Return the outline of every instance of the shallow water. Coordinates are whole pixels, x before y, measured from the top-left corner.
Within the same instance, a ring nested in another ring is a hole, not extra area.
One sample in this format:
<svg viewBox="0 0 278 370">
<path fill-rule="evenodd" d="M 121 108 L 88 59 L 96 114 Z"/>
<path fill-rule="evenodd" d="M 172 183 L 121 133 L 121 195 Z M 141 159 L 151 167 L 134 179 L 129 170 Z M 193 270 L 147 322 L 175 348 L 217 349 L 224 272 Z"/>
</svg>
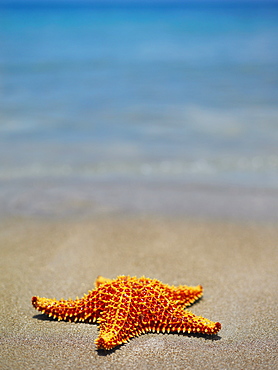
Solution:
<svg viewBox="0 0 278 370">
<path fill-rule="evenodd" d="M 27 203 L 32 203 L 32 191 L 23 190 L 26 183 L 39 189 L 49 186 L 62 187 L 68 184 L 80 194 L 78 184 L 104 180 L 113 185 L 113 181 L 158 181 L 176 183 L 277 189 L 278 175 L 278 9 L 276 5 L 239 6 L 147 7 L 37 7 L 1 8 L 0 53 L 0 177 L 3 200 L 8 192 L 12 203 L 16 194 L 23 192 Z M 48 194 L 45 199 L 46 204 L 52 197 Z M 14 194 L 10 192 L 11 187 L 17 189 Z"/>
</svg>

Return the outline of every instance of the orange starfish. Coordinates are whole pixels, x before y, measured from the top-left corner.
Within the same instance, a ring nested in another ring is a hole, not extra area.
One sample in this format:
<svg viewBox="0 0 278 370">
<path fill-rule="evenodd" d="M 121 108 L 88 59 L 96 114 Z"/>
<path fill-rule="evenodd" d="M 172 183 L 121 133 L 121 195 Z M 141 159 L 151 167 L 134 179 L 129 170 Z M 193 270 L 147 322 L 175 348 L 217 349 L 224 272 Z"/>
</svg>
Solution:
<svg viewBox="0 0 278 370">
<path fill-rule="evenodd" d="M 143 277 L 139 278 L 126 276 L 121 276 L 114 280 L 98 277 L 95 283 L 96 288 L 80 299 L 72 300 L 60 300 L 36 297 L 32 297 L 32 303 L 35 308 L 45 314 L 58 320 L 96 322 L 100 324 L 100 333 L 95 342 L 98 349 L 102 348 L 107 350 L 127 342 L 131 338 L 146 332 L 181 332 L 211 334 L 216 334 L 221 328 L 221 323 L 213 322 L 183 309 L 194 302 L 202 296 L 202 289 L 200 285 L 195 287 L 183 286 L 176 287 L 163 284 L 157 280 Z"/>
</svg>

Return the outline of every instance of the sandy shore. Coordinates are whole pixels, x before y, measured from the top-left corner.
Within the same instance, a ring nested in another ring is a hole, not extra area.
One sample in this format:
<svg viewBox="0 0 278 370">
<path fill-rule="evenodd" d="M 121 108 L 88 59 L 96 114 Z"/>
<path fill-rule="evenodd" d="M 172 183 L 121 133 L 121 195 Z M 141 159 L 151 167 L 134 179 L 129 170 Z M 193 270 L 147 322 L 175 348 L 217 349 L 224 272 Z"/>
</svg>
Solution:
<svg viewBox="0 0 278 370">
<path fill-rule="evenodd" d="M 277 267 L 278 227 L 273 224 L 197 221 L 180 218 L 175 219 L 138 217 L 113 219 L 108 217 L 101 219 L 93 218 L 81 221 L 58 221 L 34 220 L 19 218 L 2 220 L 0 237 L 1 271 L 1 369 L 72 368 L 134 369 L 138 368 L 193 369 L 273 369 L 278 367 L 277 354 Z M 98 334 L 97 325 L 67 323 L 48 320 L 31 306 L 31 296 L 36 295 L 60 298 L 80 296 L 93 287 L 94 280 L 99 274 L 112 278 L 118 275 L 144 275 L 171 284 L 203 284 L 205 297 L 191 307 L 192 312 L 222 323 L 222 328 L 218 337 L 210 338 L 173 334 L 146 334 L 134 339 L 114 351 L 95 351 L 94 340 Z"/>
</svg>

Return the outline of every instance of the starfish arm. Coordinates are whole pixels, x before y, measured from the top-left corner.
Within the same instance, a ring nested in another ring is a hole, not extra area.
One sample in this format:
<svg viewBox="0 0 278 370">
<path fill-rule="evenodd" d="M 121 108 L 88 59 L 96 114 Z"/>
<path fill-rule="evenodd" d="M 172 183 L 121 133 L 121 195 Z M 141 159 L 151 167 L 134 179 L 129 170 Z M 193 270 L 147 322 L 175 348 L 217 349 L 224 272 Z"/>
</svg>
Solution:
<svg viewBox="0 0 278 370">
<path fill-rule="evenodd" d="M 173 300 L 169 299 L 167 294 L 163 295 L 156 289 L 148 289 L 148 295 L 145 299 L 144 303 L 140 305 L 140 332 L 152 331 L 155 332 L 181 332 L 211 334 L 216 334 L 221 328 L 221 324 L 213 322 L 200 316 L 197 316 L 190 312 L 185 310 Z M 165 289 L 169 289 L 168 285 Z M 179 290 L 181 286 L 176 289 Z"/>
<path fill-rule="evenodd" d="M 189 306 L 200 298 L 203 294 L 203 289 L 201 285 L 193 286 L 181 285 L 177 287 L 168 285 L 166 284 L 162 284 L 159 280 L 153 279 L 149 279 L 142 276 L 138 281 L 143 283 L 146 286 L 151 289 L 155 289 L 158 293 L 163 294 L 164 297 L 167 297 L 168 300 L 173 301 L 176 305 L 180 306 L 185 307 Z"/>
<path fill-rule="evenodd" d="M 128 281 L 129 277 L 118 277 L 118 279 L 107 285 L 102 285 L 100 289 L 106 297 L 105 302 L 105 307 L 98 321 L 100 324 L 100 332 L 98 337 L 95 341 L 97 348 L 110 349 L 126 342 L 129 338 L 129 333 L 133 332 L 132 327 L 134 323 L 130 319 L 130 310 L 133 297 L 133 291 L 132 287 Z"/>
<path fill-rule="evenodd" d="M 202 297 L 203 293 L 203 289 L 201 285 L 195 286 L 189 286 L 183 285 L 185 286 L 173 287 L 169 287 L 169 299 L 173 300 L 177 305 L 184 307 L 186 307 L 192 304 L 197 300 Z"/>
<path fill-rule="evenodd" d="M 140 277 L 139 281 L 143 282 L 145 286 L 147 286 L 152 289 L 154 289 L 159 293 L 163 294 L 164 297 L 167 297 L 168 300 L 173 301 L 176 305 L 184 307 L 189 306 L 201 297 L 203 293 L 203 289 L 201 285 L 195 286 L 191 286 L 181 285 L 177 287 L 161 283 L 159 280 L 153 279 L 147 279 L 144 277 Z"/>
<path fill-rule="evenodd" d="M 69 321 L 83 321 L 94 322 L 100 316 L 100 312 L 103 308 L 100 304 L 97 298 L 98 292 L 95 290 L 88 293 L 89 294 L 85 294 L 83 298 L 74 300 L 60 300 L 45 298 L 34 296 L 32 299 L 32 303 L 35 308 L 39 311 L 46 315 L 55 319 Z"/>
<path fill-rule="evenodd" d="M 139 323 L 138 329 L 140 333 L 149 331 L 158 332 L 181 332 L 211 334 L 216 334 L 221 328 L 221 324 L 218 322 L 214 322 L 200 316 L 197 316 L 181 307 L 173 301 L 169 300 L 167 296 L 162 296 L 161 293 L 154 289 L 148 289 L 148 294 L 145 299 L 139 306 L 137 304 L 137 313 L 139 313 L 139 318 L 136 319 Z"/>
<path fill-rule="evenodd" d="M 107 301 L 105 308 L 97 322 L 100 323 L 100 333 L 98 337 L 95 341 L 97 348 L 110 349 L 114 347 L 127 341 L 128 333 L 131 329 L 132 323 L 128 318 L 130 314 L 130 306 L 132 298 L 132 294 L 131 289 L 129 285 L 125 285 L 120 283 L 115 286 L 111 288 L 117 288 L 117 294 L 112 297 L 114 298 Z"/>
<path fill-rule="evenodd" d="M 138 336 L 143 333 L 151 330 L 145 330 L 142 326 L 138 321 L 134 320 L 130 317 L 127 317 L 125 320 L 119 321 L 117 325 L 113 327 L 117 330 L 113 330 L 109 325 L 100 324 L 100 332 L 98 338 L 94 341 L 98 349 L 104 349 L 108 350 L 128 342 L 131 338 Z"/>
<path fill-rule="evenodd" d="M 170 309 L 162 315 L 160 322 L 156 325 L 155 332 L 175 332 L 200 333 L 209 335 L 213 335 L 218 333 L 221 328 L 221 324 L 218 322 L 214 322 L 201 316 L 197 316 L 189 311 L 179 308 L 175 309 Z"/>
</svg>

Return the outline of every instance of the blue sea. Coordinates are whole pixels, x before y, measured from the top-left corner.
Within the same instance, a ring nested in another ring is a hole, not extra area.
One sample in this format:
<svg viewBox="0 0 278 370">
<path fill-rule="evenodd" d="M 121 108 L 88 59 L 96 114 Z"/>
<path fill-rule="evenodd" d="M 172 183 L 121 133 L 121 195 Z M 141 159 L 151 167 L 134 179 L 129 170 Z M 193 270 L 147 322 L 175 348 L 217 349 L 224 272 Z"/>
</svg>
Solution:
<svg viewBox="0 0 278 370">
<path fill-rule="evenodd" d="M 72 207 L 81 211 L 88 207 L 98 207 L 98 212 L 111 212 L 116 209 L 115 198 L 125 199 L 125 208 L 134 191 L 137 195 L 155 183 L 158 193 L 160 184 L 183 186 L 235 187 L 239 189 L 262 189 L 275 192 L 278 187 L 278 3 L 210 3 L 206 3 L 170 5 L 172 4 L 105 6 L 73 3 L 69 4 L 0 6 L 0 189 L 0 203 L 3 212 L 35 214 L 51 214 L 59 209 L 71 212 Z M 115 185 L 118 190 L 113 196 Z"/>
</svg>

